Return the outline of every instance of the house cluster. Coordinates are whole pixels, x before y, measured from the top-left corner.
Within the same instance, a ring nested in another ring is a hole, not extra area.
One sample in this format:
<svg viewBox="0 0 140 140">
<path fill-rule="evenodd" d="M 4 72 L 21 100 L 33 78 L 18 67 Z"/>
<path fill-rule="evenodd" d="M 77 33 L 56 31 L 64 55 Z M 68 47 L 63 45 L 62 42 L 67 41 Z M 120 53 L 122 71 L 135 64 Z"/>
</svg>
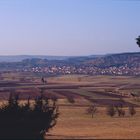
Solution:
<svg viewBox="0 0 140 140">
<path fill-rule="evenodd" d="M 26 69 L 22 69 L 22 71 L 25 71 L 39 73 L 54 74 L 54 75 L 61 74 L 79 74 L 96 75 L 140 75 L 140 67 L 129 67 L 126 65 L 118 67 L 114 66 L 113 67 L 101 68 L 93 66 L 87 66 L 81 65 L 83 66 L 54 66 L 38 67 L 34 67 Z"/>
</svg>

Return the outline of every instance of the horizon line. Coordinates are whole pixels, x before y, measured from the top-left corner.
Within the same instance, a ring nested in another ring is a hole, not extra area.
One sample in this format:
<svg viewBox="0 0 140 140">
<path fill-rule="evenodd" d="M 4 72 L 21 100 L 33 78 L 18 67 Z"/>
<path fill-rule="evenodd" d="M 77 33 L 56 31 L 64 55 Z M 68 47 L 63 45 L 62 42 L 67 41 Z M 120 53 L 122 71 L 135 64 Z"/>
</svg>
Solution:
<svg viewBox="0 0 140 140">
<path fill-rule="evenodd" d="M 80 56 L 78 57 L 83 56 L 91 56 L 96 55 L 94 56 L 102 55 L 106 55 L 117 54 L 130 53 L 140 53 L 140 51 L 136 51 L 134 52 L 121 52 L 111 53 L 107 53 L 101 54 L 103 53 L 99 54 L 94 54 L 80 55 L 54 55 L 40 54 L 0 54 L 0 56 L 4 56 L 2 57 L 7 56 L 51 56 L 54 57 L 52 56 L 59 57 L 75 57 Z"/>
</svg>

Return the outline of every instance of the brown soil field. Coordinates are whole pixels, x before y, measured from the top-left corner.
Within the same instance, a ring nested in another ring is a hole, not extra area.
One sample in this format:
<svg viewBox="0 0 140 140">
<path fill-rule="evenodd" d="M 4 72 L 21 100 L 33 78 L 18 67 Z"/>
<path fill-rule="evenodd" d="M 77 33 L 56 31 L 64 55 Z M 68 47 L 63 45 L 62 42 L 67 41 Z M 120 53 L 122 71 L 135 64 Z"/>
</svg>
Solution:
<svg viewBox="0 0 140 140">
<path fill-rule="evenodd" d="M 123 97 L 127 98 L 127 97 L 120 95 L 118 95 L 114 93 L 115 94 L 107 92 L 95 91 L 88 91 L 92 93 L 100 96 L 100 95 L 103 96 L 114 98 L 125 98 Z"/>
<path fill-rule="evenodd" d="M 137 107 L 139 106 L 125 101 L 112 99 L 91 99 L 92 102 L 100 106 L 104 106 L 113 105 L 115 106 L 118 105 L 127 106 L 125 107 L 133 106 Z"/>
<path fill-rule="evenodd" d="M 18 86 L 19 84 L 15 82 L 0 82 L 0 87 L 7 87 L 14 86 Z"/>
<path fill-rule="evenodd" d="M 54 92 L 55 92 L 66 97 L 66 98 L 70 96 L 74 98 L 81 98 L 81 96 L 74 92 L 65 90 L 59 91 L 61 90 L 54 90 Z"/>
<path fill-rule="evenodd" d="M 124 87 L 119 89 L 125 90 L 124 89 L 126 90 L 131 89 L 140 89 L 140 84 L 130 84 L 128 85 L 127 85 Z"/>
</svg>

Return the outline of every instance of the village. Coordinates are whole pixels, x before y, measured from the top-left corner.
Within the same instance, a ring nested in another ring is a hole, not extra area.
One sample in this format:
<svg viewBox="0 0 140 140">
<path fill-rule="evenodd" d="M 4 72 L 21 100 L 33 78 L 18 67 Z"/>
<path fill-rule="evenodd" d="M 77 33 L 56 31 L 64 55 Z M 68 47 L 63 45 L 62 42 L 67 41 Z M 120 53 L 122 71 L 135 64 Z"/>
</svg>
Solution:
<svg viewBox="0 0 140 140">
<path fill-rule="evenodd" d="M 64 75 L 71 74 L 79 74 L 96 75 L 121 75 L 119 76 L 124 75 L 130 75 L 134 76 L 136 75 L 140 75 L 140 67 L 131 67 L 131 68 L 126 65 L 118 67 L 114 66 L 115 67 L 101 68 L 100 68 L 92 66 L 82 66 L 78 67 L 74 66 L 69 65 L 71 66 L 55 66 L 37 67 L 33 67 L 28 69 L 24 68 L 21 70 L 19 71 L 27 72 L 44 73 L 52 75 L 59 75 L 66 74 Z"/>
</svg>

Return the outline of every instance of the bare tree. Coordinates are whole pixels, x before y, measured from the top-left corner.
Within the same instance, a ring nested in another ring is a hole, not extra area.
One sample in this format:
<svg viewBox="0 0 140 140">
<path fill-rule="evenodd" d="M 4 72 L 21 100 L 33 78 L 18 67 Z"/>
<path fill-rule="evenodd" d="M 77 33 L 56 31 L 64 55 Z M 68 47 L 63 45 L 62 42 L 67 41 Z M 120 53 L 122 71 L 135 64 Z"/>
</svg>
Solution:
<svg viewBox="0 0 140 140">
<path fill-rule="evenodd" d="M 81 82 L 82 78 L 80 77 L 78 77 L 78 82 Z"/>
<path fill-rule="evenodd" d="M 47 84 L 47 80 L 43 77 L 42 76 L 41 81 L 43 84 Z"/>
<path fill-rule="evenodd" d="M 111 116 L 112 118 L 116 113 L 116 111 L 114 106 L 112 105 L 110 106 L 108 106 L 107 111 L 107 115 Z"/>
<path fill-rule="evenodd" d="M 118 105 L 117 107 L 116 105 L 116 112 L 117 112 L 119 117 L 122 117 L 120 116 L 124 117 L 125 115 L 125 110 L 124 110 L 122 105 Z"/>
<path fill-rule="evenodd" d="M 93 119 L 94 114 L 97 112 L 97 108 L 96 105 L 93 105 L 89 106 L 87 110 L 86 109 L 87 114 L 91 114 L 91 115 Z"/>
<path fill-rule="evenodd" d="M 129 113 L 132 117 L 133 116 L 136 114 L 136 110 L 135 110 L 134 106 L 130 106 L 129 109 Z"/>
<path fill-rule="evenodd" d="M 68 95 L 67 98 L 68 102 L 71 103 L 75 103 L 74 97 L 70 95 Z"/>
</svg>

